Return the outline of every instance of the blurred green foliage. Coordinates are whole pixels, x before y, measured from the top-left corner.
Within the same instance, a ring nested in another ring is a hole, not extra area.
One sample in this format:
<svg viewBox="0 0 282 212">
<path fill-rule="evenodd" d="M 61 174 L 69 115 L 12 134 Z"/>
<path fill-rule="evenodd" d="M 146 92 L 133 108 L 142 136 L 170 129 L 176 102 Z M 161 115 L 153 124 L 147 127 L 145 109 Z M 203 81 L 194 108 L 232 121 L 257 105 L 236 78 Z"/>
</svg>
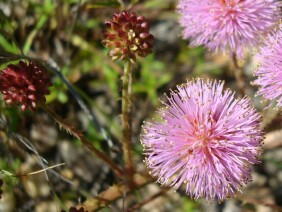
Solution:
<svg viewBox="0 0 282 212">
<path fill-rule="evenodd" d="M 12 191 L 14 186 L 18 185 L 19 181 L 19 178 L 11 175 L 17 175 L 18 173 L 19 167 L 21 163 L 22 162 L 18 159 L 16 159 L 14 160 L 9 162 L 7 159 L 8 158 L 0 158 L 0 176 L 3 180 L 9 191 Z"/>
<path fill-rule="evenodd" d="M 140 72 L 141 78 L 133 82 L 133 91 L 136 93 L 145 93 L 152 102 L 155 107 L 158 103 L 158 89 L 168 83 L 172 78 L 172 73 L 170 72 L 166 72 L 165 70 L 165 66 L 164 62 L 155 59 L 153 55 L 150 55 L 143 59 L 141 65 Z"/>
<path fill-rule="evenodd" d="M 90 9 L 94 8 L 107 7 L 118 7 L 120 6 L 120 2 L 116 0 L 95 0 L 93 1 L 92 1 L 90 5 L 87 7 Z"/>
</svg>

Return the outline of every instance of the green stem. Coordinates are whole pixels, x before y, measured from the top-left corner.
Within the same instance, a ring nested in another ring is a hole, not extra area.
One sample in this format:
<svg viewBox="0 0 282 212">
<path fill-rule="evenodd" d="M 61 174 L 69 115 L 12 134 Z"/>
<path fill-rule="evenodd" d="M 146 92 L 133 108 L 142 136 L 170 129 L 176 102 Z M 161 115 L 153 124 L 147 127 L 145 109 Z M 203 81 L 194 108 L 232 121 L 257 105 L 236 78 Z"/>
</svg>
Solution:
<svg viewBox="0 0 282 212">
<path fill-rule="evenodd" d="M 131 67 L 131 63 L 130 61 L 126 61 L 124 67 L 123 81 L 122 94 L 122 135 L 123 155 L 125 166 L 126 173 L 130 176 L 134 173 L 133 167 L 131 149 L 132 149 L 131 142 L 132 131 L 131 116 L 131 110 L 132 106 L 131 103 L 132 85 L 131 87 L 132 82 L 131 78 L 132 76 Z"/>
</svg>

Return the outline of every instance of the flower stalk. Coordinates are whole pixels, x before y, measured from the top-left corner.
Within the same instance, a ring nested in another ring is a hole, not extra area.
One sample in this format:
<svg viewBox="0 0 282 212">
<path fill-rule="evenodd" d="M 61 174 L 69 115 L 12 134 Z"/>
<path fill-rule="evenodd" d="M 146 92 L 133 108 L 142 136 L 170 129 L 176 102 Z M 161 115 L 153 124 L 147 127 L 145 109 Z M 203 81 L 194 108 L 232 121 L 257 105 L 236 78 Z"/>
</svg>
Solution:
<svg viewBox="0 0 282 212">
<path fill-rule="evenodd" d="M 134 182 L 132 178 L 134 171 L 131 152 L 132 146 L 131 142 L 132 134 L 132 75 L 131 64 L 136 62 L 137 56 L 144 57 L 152 52 L 152 47 L 154 42 L 154 38 L 152 34 L 150 34 L 150 27 L 148 22 L 144 16 L 138 16 L 137 14 L 126 11 L 122 11 L 113 15 L 112 19 L 105 22 L 105 29 L 102 42 L 104 46 L 110 49 L 109 56 L 114 60 L 124 60 L 124 71 L 122 79 L 122 137 L 123 155 L 126 180 L 130 188 L 134 187 Z"/>
<path fill-rule="evenodd" d="M 131 117 L 132 105 L 131 98 L 132 100 L 132 85 L 131 87 L 132 81 L 132 76 L 131 63 L 129 60 L 125 62 L 124 68 L 122 92 L 122 139 L 123 151 L 123 155 L 125 166 L 126 173 L 130 176 L 134 172 L 133 168 L 132 155 L 131 151 L 132 147 L 131 143 L 132 129 Z"/>
</svg>

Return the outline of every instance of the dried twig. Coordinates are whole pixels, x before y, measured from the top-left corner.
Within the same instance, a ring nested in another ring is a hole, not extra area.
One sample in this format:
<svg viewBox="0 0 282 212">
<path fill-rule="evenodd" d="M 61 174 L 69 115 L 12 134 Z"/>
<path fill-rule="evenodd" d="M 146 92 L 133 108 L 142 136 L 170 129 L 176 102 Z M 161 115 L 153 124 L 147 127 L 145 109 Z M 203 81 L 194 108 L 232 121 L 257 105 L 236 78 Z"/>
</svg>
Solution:
<svg viewBox="0 0 282 212">
<path fill-rule="evenodd" d="M 109 205 L 113 202 L 123 197 L 124 191 L 128 192 L 126 193 L 132 192 L 143 187 L 153 181 L 152 179 L 139 174 L 134 174 L 133 178 L 135 186 L 134 188 L 130 188 L 126 185 L 124 183 L 116 185 L 114 185 L 110 187 L 106 190 L 97 196 L 92 199 L 87 199 L 84 203 L 77 206 L 77 208 L 83 207 L 85 210 L 90 212 L 95 211 L 99 211 L 100 209 L 105 207 Z"/>
</svg>

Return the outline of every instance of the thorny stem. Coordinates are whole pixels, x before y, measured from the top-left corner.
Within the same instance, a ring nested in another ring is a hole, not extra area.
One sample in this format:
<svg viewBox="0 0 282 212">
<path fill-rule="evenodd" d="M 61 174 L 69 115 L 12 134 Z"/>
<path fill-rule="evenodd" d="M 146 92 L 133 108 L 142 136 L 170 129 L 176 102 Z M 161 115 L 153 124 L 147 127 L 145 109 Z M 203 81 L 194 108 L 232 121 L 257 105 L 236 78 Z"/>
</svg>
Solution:
<svg viewBox="0 0 282 212">
<path fill-rule="evenodd" d="M 122 171 L 107 155 L 100 151 L 87 140 L 81 132 L 69 124 L 64 120 L 57 114 L 52 110 L 46 106 L 42 104 L 42 108 L 59 124 L 59 126 L 63 128 L 72 135 L 79 139 L 85 147 L 95 154 L 109 166 L 119 177 L 123 176 L 123 172 Z"/>
<path fill-rule="evenodd" d="M 245 96 L 246 92 L 245 93 L 246 87 L 246 85 L 244 72 L 243 68 L 239 66 L 238 61 L 238 60 L 235 53 L 233 53 L 232 58 L 234 66 L 234 74 L 236 81 L 237 86 L 239 90 L 240 95 L 241 97 Z"/>
<path fill-rule="evenodd" d="M 132 160 L 131 145 L 132 128 L 131 119 L 131 112 L 132 104 L 131 99 L 132 89 L 131 82 L 132 84 L 131 75 L 132 75 L 131 68 L 131 63 L 130 61 L 126 61 L 124 67 L 123 81 L 122 94 L 122 137 L 123 153 L 123 157 L 125 165 L 125 170 L 127 174 L 127 175 L 131 177 L 134 171 L 133 166 Z"/>
</svg>

